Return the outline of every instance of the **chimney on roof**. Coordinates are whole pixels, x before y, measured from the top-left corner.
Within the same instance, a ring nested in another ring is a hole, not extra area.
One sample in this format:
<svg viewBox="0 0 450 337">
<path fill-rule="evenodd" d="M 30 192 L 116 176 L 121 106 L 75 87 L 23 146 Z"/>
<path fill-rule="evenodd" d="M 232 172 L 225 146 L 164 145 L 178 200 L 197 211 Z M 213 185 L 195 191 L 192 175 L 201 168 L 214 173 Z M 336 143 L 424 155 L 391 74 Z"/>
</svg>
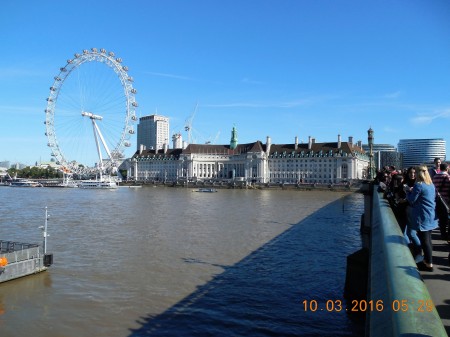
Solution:
<svg viewBox="0 0 450 337">
<path fill-rule="evenodd" d="M 312 147 L 312 137 L 310 136 L 308 136 L 308 149 L 310 150 Z"/>
<path fill-rule="evenodd" d="M 339 133 L 338 136 L 337 147 L 338 149 L 341 148 L 341 136 Z"/>
<path fill-rule="evenodd" d="M 352 145 L 353 145 L 353 137 L 351 136 L 349 136 L 348 139 L 349 144 Z"/>
<path fill-rule="evenodd" d="M 267 136 L 266 141 L 266 153 L 268 154 L 270 153 L 271 141 L 271 140 L 270 136 Z"/>
<path fill-rule="evenodd" d="M 295 136 L 295 140 L 294 149 L 297 150 L 298 148 L 298 138 L 299 137 Z"/>
<path fill-rule="evenodd" d="M 357 145 L 361 150 L 362 148 L 362 141 L 360 140 L 358 140 Z"/>
</svg>

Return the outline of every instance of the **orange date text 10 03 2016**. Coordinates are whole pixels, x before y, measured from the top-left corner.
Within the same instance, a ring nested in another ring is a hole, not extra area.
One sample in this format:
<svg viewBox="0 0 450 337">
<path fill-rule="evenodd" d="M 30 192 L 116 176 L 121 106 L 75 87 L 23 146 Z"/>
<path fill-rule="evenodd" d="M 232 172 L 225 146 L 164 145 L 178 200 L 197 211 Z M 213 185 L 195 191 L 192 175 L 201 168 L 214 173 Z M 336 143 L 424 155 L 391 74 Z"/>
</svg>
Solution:
<svg viewBox="0 0 450 337">
<path fill-rule="evenodd" d="M 315 312 L 319 311 L 332 312 L 365 312 L 369 311 L 373 312 L 376 311 L 380 312 L 386 310 L 391 310 L 395 312 L 405 312 L 413 310 L 419 312 L 429 312 L 433 310 L 434 306 L 432 300 L 415 300 L 415 301 L 403 299 L 393 300 L 388 303 L 382 300 L 353 300 L 349 303 L 338 300 L 327 300 L 322 303 L 313 299 L 311 300 L 303 300 L 302 302 L 304 311 Z"/>
</svg>

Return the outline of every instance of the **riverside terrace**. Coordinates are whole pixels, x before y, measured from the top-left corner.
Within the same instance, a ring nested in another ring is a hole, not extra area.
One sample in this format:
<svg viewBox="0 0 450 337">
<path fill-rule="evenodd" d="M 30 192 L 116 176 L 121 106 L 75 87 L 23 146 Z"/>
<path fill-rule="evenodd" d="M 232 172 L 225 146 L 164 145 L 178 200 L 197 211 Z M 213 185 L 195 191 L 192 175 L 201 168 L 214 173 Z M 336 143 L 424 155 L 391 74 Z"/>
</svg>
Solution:
<svg viewBox="0 0 450 337">
<path fill-rule="evenodd" d="M 447 258 L 448 250 L 447 243 L 438 240 L 439 235 L 438 230 L 433 233 L 433 252 L 434 272 L 419 271 L 412 256 L 392 210 L 388 202 L 372 183 L 368 183 L 364 189 L 364 213 L 362 217 L 361 230 L 363 234 L 363 248 L 348 257 L 347 264 L 347 274 L 345 290 L 346 299 L 367 304 L 366 319 L 366 336 L 374 337 L 403 336 L 447 336 L 450 331 L 450 294 L 448 290 L 450 278 L 450 269 Z"/>
</svg>

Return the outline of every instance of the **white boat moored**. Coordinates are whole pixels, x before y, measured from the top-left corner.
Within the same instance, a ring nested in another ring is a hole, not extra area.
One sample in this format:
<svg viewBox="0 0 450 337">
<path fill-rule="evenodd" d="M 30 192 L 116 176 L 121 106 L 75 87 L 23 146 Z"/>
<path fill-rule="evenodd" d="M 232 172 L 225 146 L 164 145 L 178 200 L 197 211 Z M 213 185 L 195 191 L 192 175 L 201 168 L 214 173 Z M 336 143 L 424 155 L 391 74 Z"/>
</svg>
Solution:
<svg viewBox="0 0 450 337">
<path fill-rule="evenodd" d="M 117 183 L 112 179 L 110 179 L 102 177 L 101 179 L 89 180 L 83 180 L 79 182 L 78 186 L 79 188 L 90 189 L 117 189 L 118 187 Z"/>
<path fill-rule="evenodd" d="M 38 182 L 27 179 L 21 178 L 16 178 L 18 179 L 13 179 L 10 184 L 11 187 L 42 187 L 43 185 Z"/>
</svg>

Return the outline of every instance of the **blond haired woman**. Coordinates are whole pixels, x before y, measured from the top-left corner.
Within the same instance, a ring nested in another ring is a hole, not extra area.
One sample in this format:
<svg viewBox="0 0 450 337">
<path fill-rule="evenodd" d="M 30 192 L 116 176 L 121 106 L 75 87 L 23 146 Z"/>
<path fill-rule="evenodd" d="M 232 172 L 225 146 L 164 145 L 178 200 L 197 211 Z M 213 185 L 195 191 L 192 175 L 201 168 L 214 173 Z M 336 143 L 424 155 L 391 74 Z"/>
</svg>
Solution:
<svg viewBox="0 0 450 337">
<path fill-rule="evenodd" d="M 412 188 L 405 186 L 406 198 L 411 206 L 411 210 L 408 219 L 407 229 L 406 232 L 414 247 L 416 263 L 417 261 L 417 255 L 421 255 L 422 248 L 424 253 L 423 270 L 433 271 L 432 256 L 432 246 L 431 233 L 433 229 L 437 228 L 438 224 L 435 212 L 435 203 L 436 193 L 434 185 L 425 165 L 421 165 L 416 168 L 416 182 Z"/>
</svg>

